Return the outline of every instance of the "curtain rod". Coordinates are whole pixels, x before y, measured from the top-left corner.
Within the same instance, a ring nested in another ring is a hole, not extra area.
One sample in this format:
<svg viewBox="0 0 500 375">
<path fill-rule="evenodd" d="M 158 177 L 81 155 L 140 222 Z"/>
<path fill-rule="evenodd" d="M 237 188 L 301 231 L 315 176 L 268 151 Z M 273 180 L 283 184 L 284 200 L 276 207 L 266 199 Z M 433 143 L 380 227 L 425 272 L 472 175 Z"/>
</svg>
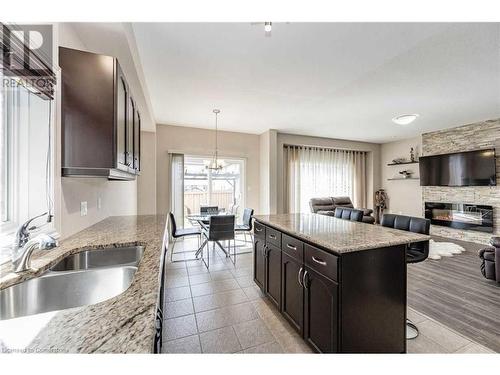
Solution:
<svg viewBox="0 0 500 375">
<path fill-rule="evenodd" d="M 330 147 L 317 146 L 299 145 L 287 144 L 283 144 L 283 148 L 299 148 L 314 149 L 328 151 L 344 151 L 351 152 L 368 153 L 369 151 L 354 150 L 350 149 L 346 149 Z"/>
</svg>

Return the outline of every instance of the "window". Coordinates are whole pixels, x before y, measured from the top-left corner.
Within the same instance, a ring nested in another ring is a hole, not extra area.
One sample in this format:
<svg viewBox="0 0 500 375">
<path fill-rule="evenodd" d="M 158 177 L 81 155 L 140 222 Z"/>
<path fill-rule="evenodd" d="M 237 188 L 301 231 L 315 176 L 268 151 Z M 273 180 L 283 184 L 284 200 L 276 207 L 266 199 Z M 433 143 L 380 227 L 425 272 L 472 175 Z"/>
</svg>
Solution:
<svg viewBox="0 0 500 375">
<path fill-rule="evenodd" d="M 50 211 L 52 204 L 50 130 L 51 102 L 32 93 L 13 79 L 9 78 L 7 86 L 5 79 L 0 94 L 1 111 L 0 168 L 0 182 L 1 186 L 0 209 L 1 220 L 0 225 L 1 230 L 0 239 L 0 263 L 9 256 L 14 233 L 18 226 L 29 218 Z M 46 228 L 45 222 L 46 218 L 42 218 L 33 224 Z"/>
<path fill-rule="evenodd" d="M 311 198 L 320 197 L 346 196 L 350 197 L 356 207 L 364 207 L 366 203 L 366 152 L 296 146 L 284 146 L 284 155 L 286 212 L 310 212 L 309 202 Z"/>
<path fill-rule="evenodd" d="M 11 106 L 8 102 L 9 98 L 2 94 L 0 97 L 0 113 L 2 124 L 0 132 L 0 185 L 1 189 L 0 204 L 0 224 L 3 228 L 11 219 L 12 213 L 9 196 L 12 192 L 12 168 L 10 164 L 12 160 L 10 144 L 12 143 L 12 132 L 11 121 L 9 121 L 7 108 Z M 3 81 L 3 77 L 0 74 L 0 76 Z"/>
</svg>

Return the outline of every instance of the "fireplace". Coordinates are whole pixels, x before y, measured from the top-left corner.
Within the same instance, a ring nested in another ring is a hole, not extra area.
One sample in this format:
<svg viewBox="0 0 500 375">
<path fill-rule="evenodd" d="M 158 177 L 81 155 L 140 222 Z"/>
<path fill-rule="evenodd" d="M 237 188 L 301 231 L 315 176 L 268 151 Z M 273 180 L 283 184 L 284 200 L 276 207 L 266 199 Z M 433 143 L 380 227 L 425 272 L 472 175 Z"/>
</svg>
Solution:
<svg viewBox="0 0 500 375">
<path fill-rule="evenodd" d="M 431 224 L 450 227 L 457 229 L 474 230 L 489 233 L 493 233 L 493 207 L 486 205 L 480 205 L 460 203 L 447 203 L 425 202 L 425 217 L 431 220 Z"/>
</svg>

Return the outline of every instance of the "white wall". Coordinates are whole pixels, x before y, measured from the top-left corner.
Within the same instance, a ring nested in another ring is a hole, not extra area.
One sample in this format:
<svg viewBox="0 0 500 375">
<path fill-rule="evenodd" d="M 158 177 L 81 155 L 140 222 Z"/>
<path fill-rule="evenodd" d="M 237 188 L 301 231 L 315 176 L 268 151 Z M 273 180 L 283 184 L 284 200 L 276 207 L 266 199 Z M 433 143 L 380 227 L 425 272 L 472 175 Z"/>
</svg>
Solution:
<svg viewBox="0 0 500 375">
<path fill-rule="evenodd" d="M 275 130 L 269 130 L 259 136 L 260 142 L 260 214 L 273 214 L 277 213 L 277 175 L 276 171 L 277 165 L 276 161 L 277 133 Z"/>
<path fill-rule="evenodd" d="M 73 178 L 61 177 L 61 147 L 60 126 L 61 122 L 60 93 L 60 86 L 58 86 L 56 101 L 56 142 L 55 181 L 54 185 L 55 195 L 55 214 L 56 228 L 63 238 L 67 237 L 110 216 L 121 215 L 135 215 L 137 211 L 137 181 L 110 181 L 100 178 Z M 70 24 L 61 23 L 55 25 L 54 41 L 56 46 L 61 46 L 92 51 L 92 47 L 83 43 L 81 38 Z M 88 212 L 86 216 L 80 216 L 80 205 L 81 201 L 87 201 Z M 56 66 L 58 61 L 57 47 L 54 60 Z M 97 207 L 99 197 L 101 201 L 101 209 Z"/>
<path fill-rule="evenodd" d="M 422 216 L 422 191 L 419 180 L 398 180 L 388 181 L 389 178 L 401 177 L 398 172 L 404 170 L 409 170 L 414 172 L 414 177 L 419 177 L 419 168 L 418 164 L 411 164 L 399 166 L 386 166 L 397 158 L 410 158 L 410 150 L 413 146 L 417 157 L 421 155 L 422 145 L 421 136 L 413 138 L 382 144 L 381 149 L 381 164 L 382 178 L 381 185 L 386 191 L 389 197 L 389 204 L 387 212 L 415 216 Z"/>
<path fill-rule="evenodd" d="M 156 214 L 157 205 L 156 200 L 157 179 L 156 176 L 156 160 L 157 156 L 156 151 L 156 132 L 141 132 L 141 169 L 140 176 L 137 177 L 137 210 L 139 215 L 152 214 Z"/>
</svg>

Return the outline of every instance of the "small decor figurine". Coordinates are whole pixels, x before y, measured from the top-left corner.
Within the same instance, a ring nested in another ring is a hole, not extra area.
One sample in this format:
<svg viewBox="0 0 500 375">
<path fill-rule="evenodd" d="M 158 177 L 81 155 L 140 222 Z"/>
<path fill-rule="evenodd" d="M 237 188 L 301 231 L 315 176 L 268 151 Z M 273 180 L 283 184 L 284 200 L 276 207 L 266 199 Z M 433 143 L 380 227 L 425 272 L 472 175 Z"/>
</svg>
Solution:
<svg viewBox="0 0 500 375">
<path fill-rule="evenodd" d="M 411 171 L 407 170 L 402 170 L 404 171 L 400 171 L 399 174 L 403 175 L 403 178 L 410 178 L 412 173 Z"/>
<path fill-rule="evenodd" d="M 411 147 L 410 152 L 410 158 L 411 162 L 415 162 L 415 156 L 414 149 L 415 148 Z"/>
<path fill-rule="evenodd" d="M 377 224 L 380 224 L 382 216 L 384 211 L 388 206 L 388 196 L 384 189 L 380 189 L 375 192 L 375 219 Z"/>
</svg>

